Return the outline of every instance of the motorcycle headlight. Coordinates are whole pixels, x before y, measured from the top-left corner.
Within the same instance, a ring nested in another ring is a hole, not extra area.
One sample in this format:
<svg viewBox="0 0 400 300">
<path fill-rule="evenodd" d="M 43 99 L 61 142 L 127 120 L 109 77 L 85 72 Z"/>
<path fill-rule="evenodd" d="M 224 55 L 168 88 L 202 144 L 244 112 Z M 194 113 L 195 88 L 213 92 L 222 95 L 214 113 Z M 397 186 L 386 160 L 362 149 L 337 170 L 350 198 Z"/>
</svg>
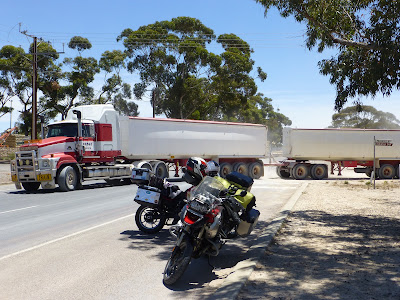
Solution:
<svg viewBox="0 0 400 300">
<path fill-rule="evenodd" d="M 195 201 L 191 201 L 189 205 L 191 209 L 192 209 L 199 212 L 203 213 L 207 213 L 209 210 L 209 205 L 205 203 L 200 202 L 193 200 Z"/>
</svg>

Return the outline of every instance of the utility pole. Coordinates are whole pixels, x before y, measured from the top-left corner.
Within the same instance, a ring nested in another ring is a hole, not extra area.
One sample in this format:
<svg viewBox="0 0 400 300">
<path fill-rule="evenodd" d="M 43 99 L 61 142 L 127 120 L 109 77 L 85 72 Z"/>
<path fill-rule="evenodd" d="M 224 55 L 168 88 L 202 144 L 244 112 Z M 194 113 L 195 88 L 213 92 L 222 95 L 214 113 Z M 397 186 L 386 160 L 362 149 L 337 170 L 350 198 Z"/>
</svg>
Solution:
<svg viewBox="0 0 400 300">
<path fill-rule="evenodd" d="M 31 139 L 33 140 L 37 138 L 37 38 L 35 35 L 33 38 L 33 66 L 32 87 L 32 124 Z"/>
<path fill-rule="evenodd" d="M 37 95 L 38 89 L 37 85 L 38 81 L 37 77 L 38 71 L 38 55 L 42 55 L 55 54 L 53 53 L 38 53 L 38 47 L 37 40 L 38 38 L 36 36 L 28 34 L 26 30 L 22 31 L 21 30 L 21 23 L 19 24 L 20 28 L 20 30 L 19 28 L 20 33 L 32 38 L 33 38 L 33 46 L 32 53 L 33 57 L 32 62 L 33 67 L 32 80 L 32 123 L 31 138 L 32 140 L 37 139 Z M 58 53 L 65 53 L 63 52 L 55 52 Z M 25 53 L 28 54 L 30 53 Z"/>
</svg>

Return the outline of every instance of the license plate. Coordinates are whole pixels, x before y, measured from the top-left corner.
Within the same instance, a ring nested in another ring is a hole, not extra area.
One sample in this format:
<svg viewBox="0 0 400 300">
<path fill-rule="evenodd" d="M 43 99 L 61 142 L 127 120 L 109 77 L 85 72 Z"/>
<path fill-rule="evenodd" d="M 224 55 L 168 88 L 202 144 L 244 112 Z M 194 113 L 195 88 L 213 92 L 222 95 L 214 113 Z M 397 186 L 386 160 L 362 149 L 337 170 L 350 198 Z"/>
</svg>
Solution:
<svg viewBox="0 0 400 300">
<path fill-rule="evenodd" d="M 52 180 L 52 178 L 51 174 L 38 174 L 37 177 L 37 181 L 48 181 Z"/>
<path fill-rule="evenodd" d="M 18 178 L 17 180 L 17 175 L 11 175 L 11 179 L 13 182 L 17 182 Z"/>
</svg>

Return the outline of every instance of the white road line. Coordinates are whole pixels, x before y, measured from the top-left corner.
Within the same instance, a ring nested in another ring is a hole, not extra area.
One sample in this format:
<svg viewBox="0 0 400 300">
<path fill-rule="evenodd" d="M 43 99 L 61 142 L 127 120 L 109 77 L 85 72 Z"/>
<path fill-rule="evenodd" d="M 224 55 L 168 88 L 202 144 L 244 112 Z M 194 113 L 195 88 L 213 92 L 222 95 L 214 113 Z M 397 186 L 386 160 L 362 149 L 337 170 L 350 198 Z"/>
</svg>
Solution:
<svg viewBox="0 0 400 300">
<path fill-rule="evenodd" d="M 6 213 L 18 211 L 27 209 L 36 207 L 38 206 L 32 206 L 28 207 L 17 209 L 6 211 L 0 212 L 0 214 L 4 214 Z"/>
<path fill-rule="evenodd" d="M 68 235 L 49 241 L 29 248 L 1 257 L 0 260 L 1 261 L 8 258 L 24 253 L 30 251 L 40 248 L 44 246 L 52 244 L 56 242 L 61 241 L 68 238 L 73 237 L 78 235 L 89 231 L 103 226 L 108 225 L 121 220 L 128 218 L 130 218 L 136 214 L 131 214 L 126 216 L 115 219 L 111 221 L 107 222 L 88 228 Z"/>
</svg>

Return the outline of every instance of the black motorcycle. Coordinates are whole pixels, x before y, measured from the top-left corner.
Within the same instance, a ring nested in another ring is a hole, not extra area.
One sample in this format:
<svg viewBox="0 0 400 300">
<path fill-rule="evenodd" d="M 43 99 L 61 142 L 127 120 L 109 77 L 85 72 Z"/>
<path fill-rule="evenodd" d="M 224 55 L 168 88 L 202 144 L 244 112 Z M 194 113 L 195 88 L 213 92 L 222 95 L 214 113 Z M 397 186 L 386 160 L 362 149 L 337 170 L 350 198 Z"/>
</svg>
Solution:
<svg viewBox="0 0 400 300">
<path fill-rule="evenodd" d="M 249 235 L 257 223 L 260 212 L 252 208 L 255 204 L 255 197 L 249 192 L 251 185 L 246 184 L 239 180 L 241 184 L 236 183 L 219 177 L 205 177 L 202 181 L 191 193 L 188 203 L 184 206 L 180 216 L 181 224 L 170 227 L 170 233 L 177 238 L 175 246 L 165 268 L 162 282 L 166 285 L 174 284 L 183 274 L 188 266 L 192 258 L 197 258 L 203 255 L 217 256 L 226 239 L 237 236 L 242 237 Z M 243 175 L 239 174 L 237 178 L 230 177 L 234 180 L 238 178 L 243 179 Z M 252 184 L 252 178 L 248 178 Z"/>
<path fill-rule="evenodd" d="M 179 213 L 185 204 L 186 192 L 181 191 L 177 185 L 169 184 L 162 179 L 154 177 L 151 177 L 148 185 L 139 185 L 134 201 L 140 205 L 135 214 L 135 221 L 138 228 L 144 233 L 153 234 L 158 232 L 166 225 L 175 225 L 179 220 Z"/>
</svg>

